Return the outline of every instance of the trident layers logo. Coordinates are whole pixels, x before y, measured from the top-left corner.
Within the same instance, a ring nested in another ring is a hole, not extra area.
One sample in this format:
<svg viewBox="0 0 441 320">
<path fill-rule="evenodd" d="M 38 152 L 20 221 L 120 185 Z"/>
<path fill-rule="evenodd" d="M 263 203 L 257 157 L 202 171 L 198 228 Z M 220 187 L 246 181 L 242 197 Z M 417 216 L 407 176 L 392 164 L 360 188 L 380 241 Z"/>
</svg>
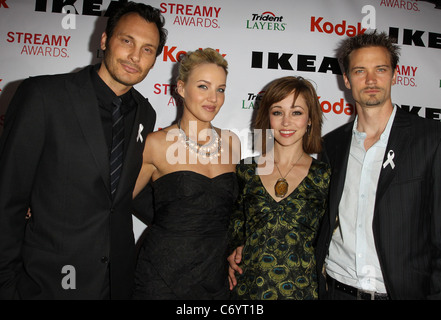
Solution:
<svg viewBox="0 0 441 320">
<path fill-rule="evenodd" d="M 281 31 L 285 31 L 287 23 L 283 21 L 283 16 L 279 16 L 269 11 L 267 11 L 260 14 L 256 13 L 252 13 L 251 18 L 247 20 L 246 25 L 246 29 L 258 30 Z"/>
</svg>

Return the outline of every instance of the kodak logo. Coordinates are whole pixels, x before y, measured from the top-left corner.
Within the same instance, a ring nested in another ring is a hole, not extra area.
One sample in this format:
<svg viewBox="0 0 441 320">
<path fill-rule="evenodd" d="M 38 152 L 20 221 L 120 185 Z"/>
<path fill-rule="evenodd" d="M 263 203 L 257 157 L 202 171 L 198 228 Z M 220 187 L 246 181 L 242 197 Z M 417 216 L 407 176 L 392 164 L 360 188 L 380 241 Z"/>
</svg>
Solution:
<svg viewBox="0 0 441 320">
<path fill-rule="evenodd" d="M 362 28 L 361 22 L 358 22 L 357 25 L 352 25 L 348 24 L 346 20 L 342 20 L 342 22 L 334 25 L 334 24 L 328 21 L 323 21 L 324 17 L 318 17 L 311 16 L 311 32 L 317 32 L 330 34 L 334 33 L 340 36 L 346 35 L 352 37 L 358 34 L 362 34 L 368 29 Z"/>
</svg>

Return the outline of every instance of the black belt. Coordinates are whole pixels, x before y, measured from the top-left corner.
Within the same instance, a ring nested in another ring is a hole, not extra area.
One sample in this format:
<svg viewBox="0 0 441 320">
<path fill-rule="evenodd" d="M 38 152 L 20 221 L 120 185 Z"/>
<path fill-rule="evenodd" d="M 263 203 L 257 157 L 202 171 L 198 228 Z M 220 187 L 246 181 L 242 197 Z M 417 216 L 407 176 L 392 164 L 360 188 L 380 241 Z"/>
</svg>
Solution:
<svg viewBox="0 0 441 320">
<path fill-rule="evenodd" d="M 328 275 L 326 276 L 327 280 L 328 286 L 331 286 L 337 290 L 338 290 L 351 295 L 357 298 L 357 300 L 389 300 L 388 294 L 384 293 L 379 293 L 371 291 L 368 291 L 356 288 L 342 283 L 332 278 Z"/>
</svg>

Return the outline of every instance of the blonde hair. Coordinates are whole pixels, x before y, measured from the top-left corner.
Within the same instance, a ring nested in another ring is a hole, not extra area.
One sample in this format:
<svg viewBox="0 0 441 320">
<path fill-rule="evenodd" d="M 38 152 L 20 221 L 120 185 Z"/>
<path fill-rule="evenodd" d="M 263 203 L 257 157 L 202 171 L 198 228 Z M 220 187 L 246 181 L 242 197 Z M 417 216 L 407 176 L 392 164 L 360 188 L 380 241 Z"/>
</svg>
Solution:
<svg viewBox="0 0 441 320">
<path fill-rule="evenodd" d="M 205 48 L 187 52 L 186 54 L 180 57 L 179 73 L 177 79 L 179 81 L 187 82 L 189 76 L 192 70 L 197 66 L 203 64 L 209 63 L 213 63 L 218 66 L 223 68 L 226 74 L 228 74 L 228 63 L 220 53 L 215 50 L 211 48 Z"/>
</svg>

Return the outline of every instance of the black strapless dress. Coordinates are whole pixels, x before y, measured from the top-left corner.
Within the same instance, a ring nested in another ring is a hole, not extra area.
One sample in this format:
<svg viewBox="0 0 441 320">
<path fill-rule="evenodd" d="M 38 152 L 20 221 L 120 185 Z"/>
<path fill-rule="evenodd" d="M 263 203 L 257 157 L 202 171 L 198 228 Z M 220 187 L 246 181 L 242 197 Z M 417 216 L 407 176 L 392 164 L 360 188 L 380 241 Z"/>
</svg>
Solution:
<svg viewBox="0 0 441 320">
<path fill-rule="evenodd" d="M 225 173 L 211 179 L 203 175 L 190 171 L 177 171 L 161 177 L 153 182 L 155 213 L 153 224 L 149 227 L 140 251 L 136 270 L 134 299 L 228 299 L 229 294 L 228 283 L 227 245 L 228 241 L 227 235 L 230 217 L 238 191 L 236 176 L 234 172 Z"/>
</svg>

